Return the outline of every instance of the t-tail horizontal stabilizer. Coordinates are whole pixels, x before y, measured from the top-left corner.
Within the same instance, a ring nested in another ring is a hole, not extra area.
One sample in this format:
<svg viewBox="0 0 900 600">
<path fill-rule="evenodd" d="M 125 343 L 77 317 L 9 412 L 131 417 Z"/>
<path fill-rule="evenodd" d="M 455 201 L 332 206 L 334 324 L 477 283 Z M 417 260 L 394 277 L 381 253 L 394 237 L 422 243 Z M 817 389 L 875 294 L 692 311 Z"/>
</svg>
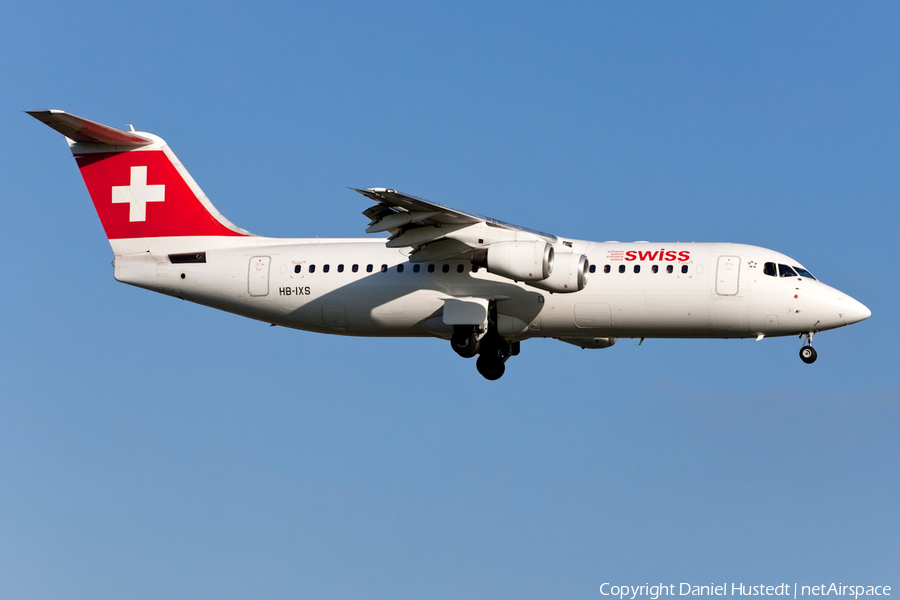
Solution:
<svg viewBox="0 0 900 600">
<path fill-rule="evenodd" d="M 150 145 L 153 141 L 145 137 L 73 115 L 60 110 L 35 110 L 27 113 L 75 142 L 102 144 L 112 146 L 135 148 Z"/>
</svg>

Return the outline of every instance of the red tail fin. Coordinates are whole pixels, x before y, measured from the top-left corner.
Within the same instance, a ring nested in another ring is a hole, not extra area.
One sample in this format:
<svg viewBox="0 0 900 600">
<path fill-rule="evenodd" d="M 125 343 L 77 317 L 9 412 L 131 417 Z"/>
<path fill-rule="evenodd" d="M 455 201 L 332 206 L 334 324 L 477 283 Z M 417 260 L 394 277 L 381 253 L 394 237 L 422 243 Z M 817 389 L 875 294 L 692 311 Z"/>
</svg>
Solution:
<svg viewBox="0 0 900 600">
<path fill-rule="evenodd" d="M 222 235 L 226 236 L 245 235 L 220 222 L 203 204 L 164 151 L 139 149 L 118 153 L 76 154 L 76 160 L 105 231 L 109 239 L 148 237 L 197 236 Z"/>
<path fill-rule="evenodd" d="M 151 134 L 123 131 L 59 111 L 34 111 L 29 113 L 67 137 L 76 160 L 109 241 L 142 238 L 164 238 L 194 236 L 245 236 L 250 234 L 232 224 L 218 212 L 162 139 Z"/>
</svg>

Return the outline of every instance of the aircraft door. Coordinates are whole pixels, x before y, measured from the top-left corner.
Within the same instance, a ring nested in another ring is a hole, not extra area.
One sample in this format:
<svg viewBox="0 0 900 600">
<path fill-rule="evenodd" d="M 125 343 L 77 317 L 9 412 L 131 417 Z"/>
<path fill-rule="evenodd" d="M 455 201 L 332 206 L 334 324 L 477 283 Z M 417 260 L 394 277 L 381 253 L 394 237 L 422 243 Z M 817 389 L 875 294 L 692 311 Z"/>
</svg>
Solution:
<svg viewBox="0 0 900 600">
<path fill-rule="evenodd" d="M 716 292 L 720 295 L 737 295 L 739 290 L 740 258 L 735 256 L 720 256 L 718 259 L 716 279 Z"/>
<path fill-rule="evenodd" d="M 269 280 L 270 256 L 257 256 L 251 258 L 249 262 L 248 279 L 248 292 L 250 296 L 266 296 L 269 292 Z"/>
</svg>

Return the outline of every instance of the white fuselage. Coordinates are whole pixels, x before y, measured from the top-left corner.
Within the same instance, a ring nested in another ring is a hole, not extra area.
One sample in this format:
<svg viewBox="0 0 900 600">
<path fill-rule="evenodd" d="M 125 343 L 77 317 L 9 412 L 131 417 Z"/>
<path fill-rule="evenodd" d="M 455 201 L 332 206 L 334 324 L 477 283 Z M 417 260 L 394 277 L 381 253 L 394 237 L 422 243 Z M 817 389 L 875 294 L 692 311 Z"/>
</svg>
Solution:
<svg viewBox="0 0 900 600">
<path fill-rule="evenodd" d="M 847 295 L 812 278 L 764 275 L 763 263 L 800 264 L 784 255 L 761 247 L 726 243 L 657 244 L 559 240 L 556 251 L 586 254 L 593 268 L 585 289 L 572 293 L 551 293 L 477 269 L 465 258 L 412 264 L 403 249 L 387 248 L 383 239 L 337 239 L 207 238 L 184 238 L 183 252 L 205 251 L 206 263 L 172 263 L 164 256 L 146 251 L 116 256 L 115 277 L 120 281 L 277 325 L 316 332 L 358 336 L 431 336 L 449 338 L 454 329 L 441 318 L 445 300 L 469 297 L 496 301 L 498 334 L 511 342 L 538 336 L 571 339 L 602 338 L 733 338 L 793 335 L 840 327 L 867 317 L 869 310 Z M 688 250 L 690 261 L 660 260 Z"/>
</svg>

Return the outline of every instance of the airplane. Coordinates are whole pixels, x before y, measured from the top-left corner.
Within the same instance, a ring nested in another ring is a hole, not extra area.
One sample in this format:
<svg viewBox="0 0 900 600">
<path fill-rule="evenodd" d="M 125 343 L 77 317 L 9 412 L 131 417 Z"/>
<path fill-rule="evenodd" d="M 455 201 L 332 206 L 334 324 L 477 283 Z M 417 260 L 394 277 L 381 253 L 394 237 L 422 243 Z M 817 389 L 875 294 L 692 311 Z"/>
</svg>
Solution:
<svg viewBox="0 0 900 600">
<path fill-rule="evenodd" d="M 459 356 L 476 359 L 477 372 L 490 381 L 502 377 L 507 359 L 518 354 L 522 340 L 550 337 L 582 348 L 608 348 L 623 338 L 757 338 L 797 335 L 803 340 L 799 355 L 805 364 L 818 358 L 811 344 L 816 333 L 860 322 L 872 314 L 862 303 L 818 280 L 795 259 L 762 247 L 731 243 L 592 242 L 565 238 L 448 207 L 385 188 L 354 189 L 373 203 L 365 211 L 369 234 L 388 233 L 389 237 L 353 239 L 271 238 L 253 234 L 231 223 L 218 211 L 164 141 L 152 133 L 118 129 L 58 110 L 35 110 L 27 113 L 66 137 L 115 256 L 114 275 L 118 281 L 279 326 L 315 332 L 350 336 L 431 337 L 447 340 Z"/>
</svg>

